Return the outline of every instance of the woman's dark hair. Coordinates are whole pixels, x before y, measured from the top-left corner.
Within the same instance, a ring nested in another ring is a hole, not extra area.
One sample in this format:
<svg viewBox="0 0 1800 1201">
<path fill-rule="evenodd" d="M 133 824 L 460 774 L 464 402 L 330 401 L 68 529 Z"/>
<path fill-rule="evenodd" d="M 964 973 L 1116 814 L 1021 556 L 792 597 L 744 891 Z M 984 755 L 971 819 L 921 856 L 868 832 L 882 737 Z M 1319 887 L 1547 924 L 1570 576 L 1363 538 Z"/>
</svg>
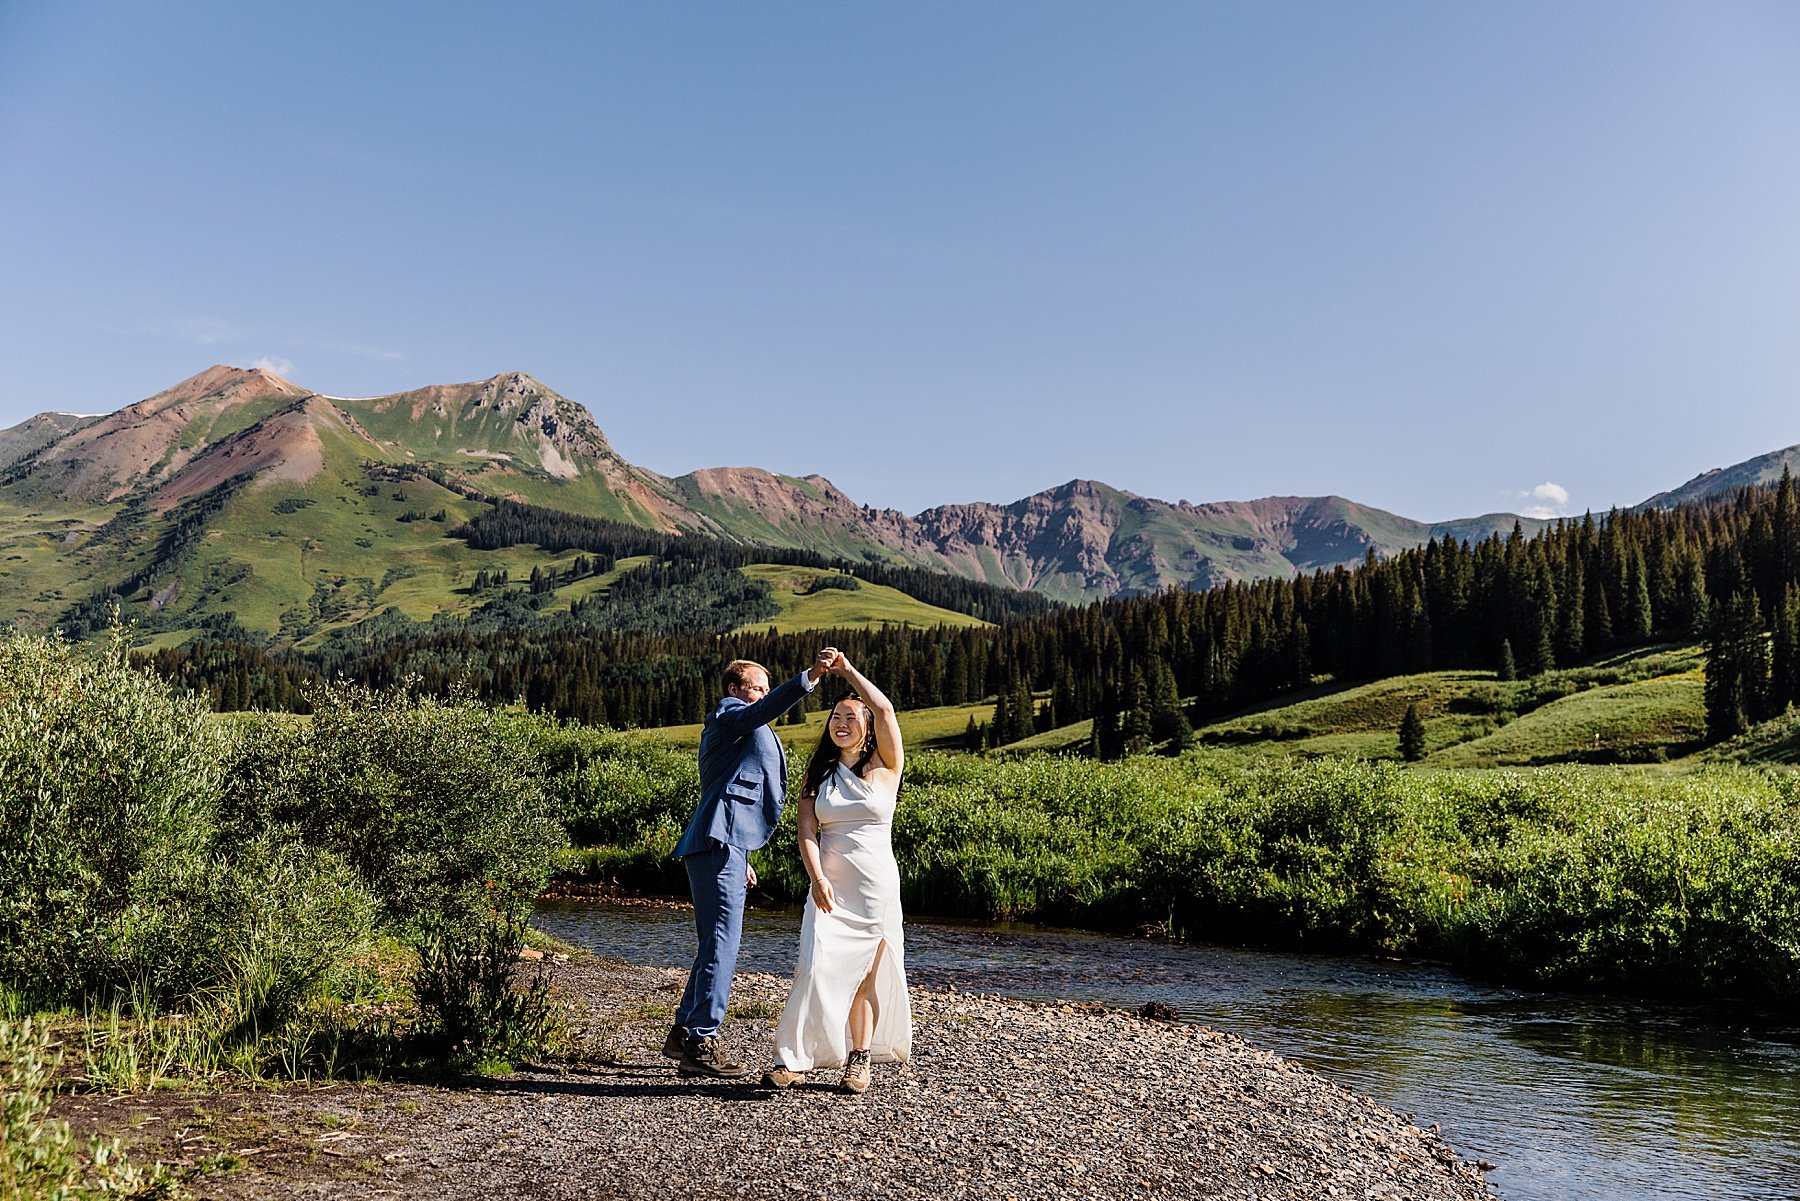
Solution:
<svg viewBox="0 0 1800 1201">
<path fill-rule="evenodd" d="M 819 789 L 839 761 L 838 749 L 830 737 L 830 715 L 828 711 L 820 739 L 807 764 L 800 793 L 801 797 L 816 799 Z M 833 712 L 838 705 L 850 700 L 862 707 L 865 717 L 865 736 L 860 755 L 852 769 L 859 777 L 876 750 L 872 709 L 862 699 L 852 694 L 842 698 L 831 707 Z"/>
</svg>

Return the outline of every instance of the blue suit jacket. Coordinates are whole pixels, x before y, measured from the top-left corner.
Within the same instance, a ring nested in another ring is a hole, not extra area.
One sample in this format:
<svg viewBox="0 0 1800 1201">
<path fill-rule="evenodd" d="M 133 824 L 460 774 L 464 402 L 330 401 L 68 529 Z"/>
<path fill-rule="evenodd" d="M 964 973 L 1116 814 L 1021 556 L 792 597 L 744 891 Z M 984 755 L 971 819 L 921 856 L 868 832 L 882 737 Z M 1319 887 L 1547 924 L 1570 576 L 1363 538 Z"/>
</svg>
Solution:
<svg viewBox="0 0 1800 1201">
<path fill-rule="evenodd" d="M 767 726 L 806 696 L 805 672 L 779 685 L 754 704 L 727 695 L 705 719 L 699 749 L 701 799 L 672 855 L 677 859 L 717 844 L 754 850 L 767 844 L 779 823 L 787 784 L 787 760 L 781 741 Z"/>
</svg>

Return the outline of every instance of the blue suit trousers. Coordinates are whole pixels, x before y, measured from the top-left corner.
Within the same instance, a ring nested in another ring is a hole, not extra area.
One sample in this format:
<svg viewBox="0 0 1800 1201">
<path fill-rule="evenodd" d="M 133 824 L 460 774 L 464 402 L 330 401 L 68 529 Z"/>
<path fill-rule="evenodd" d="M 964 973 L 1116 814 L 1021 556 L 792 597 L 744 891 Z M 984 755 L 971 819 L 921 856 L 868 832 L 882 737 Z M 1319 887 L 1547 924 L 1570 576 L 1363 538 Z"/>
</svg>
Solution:
<svg viewBox="0 0 1800 1201">
<path fill-rule="evenodd" d="M 683 859 L 690 881 L 698 938 L 698 952 L 676 1015 L 676 1023 L 695 1038 L 716 1036 L 724 1020 L 741 939 L 746 890 L 747 853 L 741 848 L 714 844 L 711 848 L 690 853 Z"/>
</svg>

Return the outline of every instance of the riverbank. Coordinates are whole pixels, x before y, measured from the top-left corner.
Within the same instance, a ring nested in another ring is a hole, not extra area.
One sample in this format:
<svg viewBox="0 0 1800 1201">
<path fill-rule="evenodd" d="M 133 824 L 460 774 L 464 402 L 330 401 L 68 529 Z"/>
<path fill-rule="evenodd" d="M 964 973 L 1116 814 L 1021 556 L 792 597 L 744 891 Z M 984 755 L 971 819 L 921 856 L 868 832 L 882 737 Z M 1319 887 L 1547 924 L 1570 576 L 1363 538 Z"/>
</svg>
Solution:
<svg viewBox="0 0 1800 1201">
<path fill-rule="evenodd" d="M 1487 771 L 1417 771 L 1347 759 L 1286 761 L 1201 749 L 1175 758 L 1140 756 L 1115 764 L 1046 756 L 999 759 L 929 753 L 911 754 L 892 839 L 908 916 L 1027 922 L 1131 934 L 1150 926 L 1209 943 L 1440 960 L 1497 983 L 1639 997 L 1783 1001 L 1800 995 L 1800 880 L 1790 851 L 1800 833 L 1800 776 L 1718 765 L 1689 773 L 1609 766 Z M 575 847 L 558 859 L 564 888 L 591 881 L 641 892 L 686 892 L 686 882 L 670 855 L 699 790 L 695 758 L 631 735 L 565 729 L 543 733 L 535 748 L 548 769 L 563 825 Z M 753 863 L 769 901 L 803 897 L 808 885 L 790 818 Z"/>
<path fill-rule="evenodd" d="M 780 1094 L 740 1083 L 682 1080 L 658 1052 L 684 973 L 597 959 L 562 964 L 557 987 L 574 1011 L 587 1054 L 559 1068 L 445 1085 L 390 1083 L 205 1096 L 63 1097 L 55 1108 L 79 1130 L 121 1134 L 137 1159 L 203 1169 L 188 1185 L 196 1198 L 434 1196 L 442 1198 L 965 1197 L 1379 1198 L 1470 1201 L 1491 1196 L 1479 1173 L 1433 1133 L 1292 1063 L 1215 1030 L 1090 1007 L 1031 1004 L 951 991 L 915 990 L 916 1058 L 906 1069 L 877 1065 L 872 1091 L 857 1098 L 836 1091 L 834 1072 Z M 731 1054 L 763 1066 L 787 981 L 768 975 L 739 976 L 724 1041 Z"/>
</svg>

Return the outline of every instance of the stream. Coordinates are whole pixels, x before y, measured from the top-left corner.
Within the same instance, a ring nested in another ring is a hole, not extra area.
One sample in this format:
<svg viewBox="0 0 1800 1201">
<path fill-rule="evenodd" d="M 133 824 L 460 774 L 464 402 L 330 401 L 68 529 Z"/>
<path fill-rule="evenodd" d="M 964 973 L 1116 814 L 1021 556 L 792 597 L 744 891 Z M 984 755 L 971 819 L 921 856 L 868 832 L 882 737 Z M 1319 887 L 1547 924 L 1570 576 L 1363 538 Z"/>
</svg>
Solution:
<svg viewBox="0 0 1800 1201">
<path fill-rule="evenodd" d="M 1443 1132 L 1464 1157 L 1498 1163 L 1489 1180 L 1507 1201 L 1800 1201 L 1800 1017 L 1723 1004 L 1691 1005 L 1524 991 L 1484 985 L 1437 966 L 1142 941 L 1076 931 L 908 919 L 905 964 L 912 983 L 1037 1000 L 1095 1001 L 1132 1009 L 1154 1000 L 1174 1006 L 1186 1020 L 1215 1027 L 1280 1053 Z M 544 931 L 593 952 L 653 966 L 687 967 L 695 947 L 691 911 L 682 908 L 544 901 L 534 920 Z M 751 910 L 747 915 L 739 971 L 792 974 L 799 911 Z"/>
</svg>

